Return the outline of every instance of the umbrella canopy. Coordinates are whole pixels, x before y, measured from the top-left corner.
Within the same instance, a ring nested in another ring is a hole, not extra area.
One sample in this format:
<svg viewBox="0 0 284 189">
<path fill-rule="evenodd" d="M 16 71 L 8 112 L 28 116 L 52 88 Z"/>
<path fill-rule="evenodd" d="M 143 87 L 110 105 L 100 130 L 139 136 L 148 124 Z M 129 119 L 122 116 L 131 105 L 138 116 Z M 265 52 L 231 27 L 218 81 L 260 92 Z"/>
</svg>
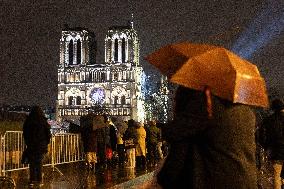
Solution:
<svg viewBox="0 0 284 189">
<path fill-rule="evenodd" d="M 231 101 L 234 103 L 240 103 L 264 107 L 268 107 L 268 99 L 266 91 L 265 82 L 255 65 L 241 58 L 225 48 L 211 45 L 199 44 L 194 44 L 186 42 L 182 43 L 173 44 L 163 47 L 146 57 L 145 59 L 161 71 L 161 73 L 167 76 L 171 82 L 190 88 L 198 90 L 204 90 L 205 86 L 208 86 L 213 94 L 220 97 Z"/>
<path fill-rule="evenodd" d="M 122 119 L 121 118 L 117 118 L 117 119 L 114 123 L 114 124 L 117 128 L 118 132 L 123 135 L 128 127 L 127 123 Z"/>
<path fill-rule="evenodd" d="M 104 117 L 100 115 L 96 115 L 93 117 L 92 124 L 93 130 L 99 129 L 105 127 L 109 126 L 107 125 L 109 124 L 105 123 Z"/>
<path fill-rule="evenodd" d="M 80 126 L 83 128 L 92 128 L 90 129 L 95 130 L 103 127 L 107 127 L 107 125 L 104 120 L 104 117 L 100 115 L 90 114 L 85 115 L 81 116 L 80 121 Z"/>
</svg>

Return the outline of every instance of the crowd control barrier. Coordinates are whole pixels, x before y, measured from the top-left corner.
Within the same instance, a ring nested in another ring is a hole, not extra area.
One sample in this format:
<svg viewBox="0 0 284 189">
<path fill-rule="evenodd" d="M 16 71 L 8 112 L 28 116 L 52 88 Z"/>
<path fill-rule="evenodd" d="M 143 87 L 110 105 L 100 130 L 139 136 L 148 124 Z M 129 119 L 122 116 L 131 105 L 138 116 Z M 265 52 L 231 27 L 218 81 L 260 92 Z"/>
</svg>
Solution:
<svg viewBox="0 0 284 189">
<path fill-rule="evenodd" d="M 79 134 L 67 133 L 62 134 L 58 134 L 52 135 L 51 141 L 48 147 L 48 152 L 43 162 L 43 166 L 52 166 L 53 169 L 56 169 L 56 165 L 75 162 L 82 161 L 84 160 L 83 148 L 80 136 Z M 12 171 L 24 169 L 28 169 L 28 164 L 22 164 L 21 159 L 23 152 L 26 146 L 25 145 L 22 131 L 8 131 L 3 135 L 1 136 L 0 147 L 0 176 L 4 178 L 7 172 Z"/>
</svg>

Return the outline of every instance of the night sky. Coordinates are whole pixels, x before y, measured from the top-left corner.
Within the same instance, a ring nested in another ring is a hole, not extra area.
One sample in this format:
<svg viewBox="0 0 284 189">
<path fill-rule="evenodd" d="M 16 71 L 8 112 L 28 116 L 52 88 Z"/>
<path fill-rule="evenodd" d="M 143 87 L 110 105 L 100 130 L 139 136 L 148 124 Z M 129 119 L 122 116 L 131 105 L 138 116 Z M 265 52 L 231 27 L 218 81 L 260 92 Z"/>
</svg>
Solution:
<svg viewBox="0 0 284 189">
<path fill-rule="evenodd" d="M 57 65 L 59 61 L 59 42 L 62 29 L 66 23 L 71 27 L 85 27 L 95 32 L 98 46 L 97 62 L 104 62 L 104 38 L 109 27 L 115 25 L 126 25 L 131 18 L 131 13 L 134 13 L 134 27 L 138 32 L 140 40 L 140 61 L 146 73 L 151 75 L 154 80 L 158 72 L 143 59 L 146 55 L 167 44 L 185 41 L 197 43 L 206 43 L 223 46 L 231 50 L 238 38 L 242 37 L 247 29 L 252 28 L 247 40 L 261 40 L 257 38 L 266 38 L 275 24 L 274 31 L 266 42 L 261 44 L 255 43 L 259 46 L 248 60 L 257 65 L 266 82 L 270 95 L 284 97 L 284 91 L 283 79 L 284 73 L 284 0 L 265 0 L 198 0 L 174 1 L 167 0 L 163 1 L 147 0 L 140 1 L 112 0 L 102 1 L 94 0 L 90 1 L 82 0 L 1 0 L 0 5 L 0 31 L 1 35 L 0 50 L 1 54 L 0 59 L 0 87 L 0 104 L 23 105 L 30 105 L 37 104 L 47 106 L 54 106 L 57 94 Z M 267 11 L 265 15 L 257 19 L 263 11 Z"/>
</svg>

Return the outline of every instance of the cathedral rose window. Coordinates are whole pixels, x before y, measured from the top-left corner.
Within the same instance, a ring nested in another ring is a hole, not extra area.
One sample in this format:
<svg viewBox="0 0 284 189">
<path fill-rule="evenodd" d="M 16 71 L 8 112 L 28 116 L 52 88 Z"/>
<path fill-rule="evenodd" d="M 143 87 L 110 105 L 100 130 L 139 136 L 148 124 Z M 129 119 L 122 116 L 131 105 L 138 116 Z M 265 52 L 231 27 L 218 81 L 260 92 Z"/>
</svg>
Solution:
<svg viewBox="0 0 284 189">
<path fill-rule="evenodd" d="M 90 95 L 91 101 L 96 104 L 102 104 L 104 101 L 105 97 L 105 93 L 104 89 L 100 88 L 95 88 L 91 91 Z"/>
</svg>

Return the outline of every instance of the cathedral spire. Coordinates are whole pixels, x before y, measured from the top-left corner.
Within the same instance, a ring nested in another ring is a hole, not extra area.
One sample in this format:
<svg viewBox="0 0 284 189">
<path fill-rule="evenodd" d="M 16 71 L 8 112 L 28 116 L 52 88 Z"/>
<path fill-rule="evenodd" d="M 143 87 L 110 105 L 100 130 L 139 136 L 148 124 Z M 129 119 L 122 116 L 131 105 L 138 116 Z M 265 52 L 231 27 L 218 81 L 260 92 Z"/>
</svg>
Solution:
<svg viewBox="0 0 284 189">
<path fill-rule="evenodd" d="M 134 29 L 134 16 L 133 11 L 134 13 L 133 8 L 133 4 L 131 0 L 128 0 L 128 3 L 131 15 L 131 18 L 129 22 L 129 27 L 130 25 L 131 29 Z"/>
<path fill-rule="evenodd" d="M 134 18 L 133 13 L 131 13 L 131 18 L 128 23 L 130 24 L 128 25 L 132 28 L 130 29 L 134 29 L 134 20 L 133 22 Z"/>
</svg>

